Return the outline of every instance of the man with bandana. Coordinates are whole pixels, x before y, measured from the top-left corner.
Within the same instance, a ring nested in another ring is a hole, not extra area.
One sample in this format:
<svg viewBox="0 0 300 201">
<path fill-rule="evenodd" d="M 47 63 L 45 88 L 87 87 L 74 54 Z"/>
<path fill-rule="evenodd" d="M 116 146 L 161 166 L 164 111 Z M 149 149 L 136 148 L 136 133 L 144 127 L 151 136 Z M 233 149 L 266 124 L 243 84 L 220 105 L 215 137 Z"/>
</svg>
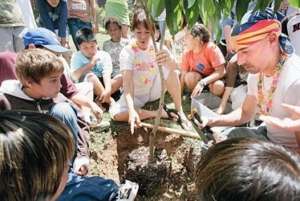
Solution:
<svg viewBox="0 0 300 201">
<path fill-rule="evenodd" d="M 241 137 L 248 136 L 266 139 L 293 149 L 300 152 L 300 130 L 291 129 L 291 124 L 295 119 L 299 119 L 300 115 L 291 112 L 291 105 L 296 106 L 300 106 L 300 93 L 298 93 L 300 85 L 300 58 L 293 53 L 293 48 L 288 39 L 285 35 L 281 34 L 281 25 L 278 20 L 278 13 L 273 13 L 269 8 L 268 10 L 255 12 L 251 15 L 247 22 L 238 26 L 233 30 L 231 40 L 234 49 L 237 53 L 237 60 L 238 64 L 243 66 L 247 71 L 251 73 L 248 78 L 248 90 L 247 95 L 241 107 L 231 113 L 213 118 L 203 120 L 203 126 L 232 126 L 241 125 L 251 120 L 257 113 L 263 121 L 261 126 L 253 128 L 237 127 L 239 128 L 229 128 L 223 132 L 229 137 Z"/>
</svg>

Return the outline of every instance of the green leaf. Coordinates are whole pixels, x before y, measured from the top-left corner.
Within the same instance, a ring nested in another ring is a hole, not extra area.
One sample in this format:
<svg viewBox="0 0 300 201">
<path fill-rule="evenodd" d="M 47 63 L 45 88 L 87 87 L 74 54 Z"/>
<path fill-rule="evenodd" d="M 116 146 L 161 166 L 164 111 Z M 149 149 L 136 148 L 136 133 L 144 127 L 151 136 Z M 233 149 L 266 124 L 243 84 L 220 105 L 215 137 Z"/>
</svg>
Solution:
<svg viewBox="0 0 300 201">
<path fill-rule="evenodd" d="M 276 12 L 278 10 L 282 1 L 283 0 L 275 0 L 275 4 L 274 9 Z"/>
<path fill-rule="evenodd" d="M 181 0 L 165 0 L 166 10 L 166 22 L 168 27 L 171 34 L 174 35 L 182 28 L 184 18 L 183 11 L 183 7 Z"/>
<path fill-rule="evenodd" d="M 165 0 L 153 0 L 148 0 L 148 4 L 149 5 L 149 2 L 150 1 L 151 4 L 151 6 L 150 7 L 148 6 L 148 10 L 150 8 L 149 12 L 150 14 L 151 12 L 152 17 L 155 18 L 159 16 L 163 11 L 165 8 Z"/>
<path fill-rule="evenodd" d="M 257 1 L 257 2 L 255 10 L 265 10 L 266 6 L 267 8 L 268 6 L 272 1 L 273 0 L 261 0 Z"/>
<path fill-rule="evenodd" d="M 237 0 L 236 9 L 237 20 L 240 21 L 245 13 L 247 12 L 249 2 L 251 1 L 249 0 Z"/>
<path fill-rule="evenodd" d="M 195 2 L 193 6 L 187 10 L 186 14 L 187 18 L 187 22 L 190 29 L 195 23 L 196 23 L 199 17 L 199 9 L 197 0 L 195 0 Z"/>
<path fill-rule="evenodd" d="M 222 10 L 221 12 L 222 12 L 224 16 L 229 16 L 232 9 L 233 3 L 234 5 L 234 0 L 220 0 L 219 3 L 219 8 L 223 9 Z"/>
<path fill-rule="evenodd" d="M 188 9 L 192 7 L 193 5 L 194 7 L 194 5 L 196 1 L 197 0 L 188 0 Z"/>
<path fill-rule="evenodd" d="M 296 7 L 298 7 L 299 9 L 300 5 L 300 0 L 289 0 L 290 5 Z"/>
</svg>

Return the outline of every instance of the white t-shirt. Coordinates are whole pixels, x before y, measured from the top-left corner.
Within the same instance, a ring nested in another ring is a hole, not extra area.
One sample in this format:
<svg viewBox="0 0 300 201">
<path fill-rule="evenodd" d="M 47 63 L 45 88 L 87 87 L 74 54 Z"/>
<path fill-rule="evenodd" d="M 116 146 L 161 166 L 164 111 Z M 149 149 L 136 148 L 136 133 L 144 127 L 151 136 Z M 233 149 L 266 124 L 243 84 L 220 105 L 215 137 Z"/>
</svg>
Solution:
<svg viewBox="0 0 300 201">
<path fill-rule="evenodd" d="M 288 58 L 284 65 L 280 75 L 278 84 L 276 89 L 273 95 L 272 103 L 272 107 L 270 113 L 271 116 L 277 117 L 282 119 L 291 116 L 281 105 L 283 103 L 300 106 L 300 93 L 298 92 L 300 87 L 300 58 L 294 54 Z M 298 147 L 297 141 L 294 133 L 289 132 L 273 127 L 270 125 L 266 124 L 268 132 L 268 136 L 270 140 L 276 143 L 284 145 L 288 147 Z M 257 97 L 258 90 L 258 86 L 259 74 L 249 74 L 248 79 L 248 95 Z M 272 77 L 264 77 L 264 88 L 263 90 L 264 94 L 268 94 L 270 88 L 272 83 Z"/>
<path fill-rule="evenodd" d="M 159 70 L 155 60 L 155 51 L 152 45 L 146 50 L 142 50 L 138 48 L 134 41 L 132 43 L 124 47 L 120 54 L 120 71 L 129 70 L 133 70 L 133 74 L 134 96 L 140 96 L 149 95 L 152 89 L 155 78 L 159 75 Z M 164 78 L 167 78 L 168 74 L 168 70 L 164 67 L 163 69 L 164 73 Z"/>
<path fill-rule="evenodd" d="M 293 45 L 295 49 L 295 53 L 299 56 L 300 56 L 300 15 L 296 15 L 289 20 L 287 24 L 287 28 L 288 34 L 292 44 Z"/>
</svg>

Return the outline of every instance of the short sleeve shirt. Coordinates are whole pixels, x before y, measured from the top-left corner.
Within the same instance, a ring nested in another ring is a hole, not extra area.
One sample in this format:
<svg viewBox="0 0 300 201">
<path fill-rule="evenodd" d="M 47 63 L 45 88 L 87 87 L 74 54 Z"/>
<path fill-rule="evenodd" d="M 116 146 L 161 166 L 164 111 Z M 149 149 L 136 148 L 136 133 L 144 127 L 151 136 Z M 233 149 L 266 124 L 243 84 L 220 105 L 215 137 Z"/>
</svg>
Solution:
<svg viewBox="0 0 300 201">
<path fill-rule="evenodd" d="M 119 57 L 122 49 L 129 43 L 129 41 L 125 39 L 121 39 L 121 41 L 119 42 L 114 42 L 110 40 L 105 41 L 103 44 L 103 50 L 109 53 L 111 57 L 112 61 L 113 71 L 113 75 L 115 75 L 119 73 L 120 69 Z"/>
<path fill-rule="evenodd" d="M 91 71 L 98 77 L 102 77 L 105 74 L 111 74 L 112 70 L 112 63 L 110 55 L 107 52 L 103 51 L 97 51 L 98 52 L 95 54 L 99 54 L 100 60 L 98 60 L 96 64 L 92 69 Z M 90 59 L 84 56 L 80 51 L 73 53 L 71 60 L 71 71 L 74 71 L 78 69 L 83 67 L 90 62 Z"/>
<path fill-rule="evenodd" d="M 205 76 L 207 76 L 214 72 L 216 67 L 221 66 L 219 65 L 225 64 L 225 59 L 221 51 L 214 43 L 210 42 L 206 43 L 208 44 L 205 44 L 201 52 L 196 54 L 192 51 L 189 51 L 184 54 L 182 60 L 182 69 L 189 72 L 192 71 L 198 72 Z"/>
<path fill-rule="evenodd" d="M 67 75 L 63 74 L 60 79 L 62 87 L 61 88 L 60 92 L 65 96 L 70 99 L 73 96 L 78 93 L 78 90 L 73 82 Z"/>
<path fill-rule="evenodd" d="M 128 45 L 121 51 L 120 56 L 120 71 L 129 70 L 133 71 L 133 75 L 134 93 L 135 96 L 144 95 L 148 94 L 152 87 L 156 77 L 159 73 L 157 65 L 155 59 L 155 51 L 152 45 L 146 50 L 142 50 L 138 48 L 134 42 Z"/>
</svg>

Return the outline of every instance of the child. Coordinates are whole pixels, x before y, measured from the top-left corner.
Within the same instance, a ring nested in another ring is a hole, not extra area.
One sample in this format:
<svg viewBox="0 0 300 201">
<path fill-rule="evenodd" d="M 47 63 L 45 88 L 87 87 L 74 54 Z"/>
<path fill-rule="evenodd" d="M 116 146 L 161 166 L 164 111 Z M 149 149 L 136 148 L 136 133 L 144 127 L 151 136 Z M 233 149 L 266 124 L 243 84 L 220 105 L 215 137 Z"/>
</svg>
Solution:
<svg viewBox="0 0 300 201">
<path fill-rule="evenodd" d="M 1 182 L 0 191 L 0 196 L 2 201 L 27 201 L 31 200 L 56 201 L 82 201 L 86 200 L 101 201 L 105 200 L 110 201 L 133 201 L 138 191 L 138 184 L 128 181 L 123 185 L 119 186 L 112 180 L 99 177 L 83 177 L 77 176 L 69 172 L 69 162 L 72 158 L 74 151 L 73 137 L 69 130 L 59 121 L 51 116 L 34 112 L 6 111 L 0 113 L 0 162 L 1 166 L 0 171 L 0 178 Z"/>
<path fill-rule="evenodd" d="M 190 129 L 191 127 L 190 123 L 187 119 L 182 109 L 180 90 L 180 84 L 178 74 L 175 70 L 176 70 L 177 65 L 166 49 L 162 50 L 156 55 L 152 44 L 150 40 L 153 29 L 152 25 L 146 17 L 144 10 L 139 9 L 134 13 L 132 25 L 132 30 L 134 34 L 134 38 L 129 45 L 123 48 L 120 55 L 120 66 L 123 77 L 123 82 L 124 92 L 118 102 L 110 110 L 111 114 L 116 121 L 124 121 L 130 123 L 132 134 L 134 131 L 134 124 L 140 124 L 141 120 L 153 118 L 157 115 L 157 111 L 145 110 L 141 108 L 148 102 L 159 99 L 161 91 L 161 84 L 158 65 L 162 65 L 164 74 L 163 78 L 166 84 L 166 88 L 172 97 L 177 111 L 173 113 L 173 115 L 165 110 L 162 113 L 162 117 L 166 118 L 174 116 L 185 129 Z"/>
<path fill-rule="evenodd" d="M 81 161 L 81 163 L 76 162 L 75 170 L 87 171 L 88 159 L 86 154 L 81 155 L 82 148 L 78 141 L 79 127 L 77 123 L 77 117 L 73 108 L 66 102 L 55 102 L 55 98 L 58 96 L 61 86 L 60 77 L 62 76 L 64 69 L 61 61 L 55 54 L 43 49 L 31 49 L 23 51 L 18 54 L 16 62 L 16 73 L 19 80 L 5 80 L 0 87 L 0 92 L 5 95 L 1 97 L 5 99 L 0 101 L 8 103 L 8 108 L 12 109 L 16 109 L 33 111 L 37 111 L 41 113 L 48 113 L 64 122 L 68 126 L 72 133 L 74 138 L 74 141 L 78 150 L 76 161 Z"/>
<path fill-rule="evenodd" d="M 185 42 L 187 47 L 187 52 L 183 55 L 182 59 L 182 63 L 181 88 L 183 91 L 185 84 L 190 92 L 192 90 L 192 96 L 199 95 L 205 86 L 209 84 L 210 91 L 215 95 L 219 96 L 223 93 L 224 87 L 224 83 L 220 80 L 225 74 L 225 60 L 223 55 L 219 48 L 212 42 L 210 42 L 210 34 L 207 29 L 203 24 L 196 23 L 192 28 L 186 35 Z"/>
<path fill-rule="evenodd" d="M 93 88 L 91 83 L 84 82 L 76 84 L 71 80 L 70 75 L 70 68 L 66 60 L 60 55 L 62 54 L 71 51 L 61 46 L 55 34 L 49 30 L 42 28 L 35 28 L 37 29 L 32 29 L 25 33 L 23 37 L 25 49 L 41 48 L 46 49 L 60 56 L 58 57 L 62 59 L 64 66 L 64 73 L 60 79 L 62 86 L 60 92 L 67 98 L 80 107 L 84 118 L 83 118 L 87 123 L 91 122 L 90 120 L 91 112 L 99 121 L 102 117 L 102 111 L 99 107 L 93 100 Z"/>
<path fill-rule="evenodd" d="M 105 7 L 105 17 L 106 19 L 110 17 L 115 17 L 120 21 L 122 28 L 122 37 L 125 38 L 129 38 L 129 29 L 130 25 L 129 18 L 129 13 L 128 2 L 125 0 L 106 0 Z"/>
<path fill-rule="evenodd" d="M 119 86 L 116 86 L 117 82 L 113 78 L 111 81 L 112 65 L 111 58 L 108 53 L 104 51 L 98 50 L 97 43 L 96 39 L 91 29 L 84 28 L 79 30 L 76 34 L 76 40 L 79 46 L 80 51 L 77 52 L 72 55 L 71 64 L 72 75 L 75 80 L 80 81 L 87 81 L 92 83 L 94 88 L 94 93 L 100 103 L 111 103 L 111 95 L 118 90 Z"/>
<path fill-rule="evenodd" d="M 103 50 L 109 53 L 112 59 L 113 70 L 112 75 L 114 77 L 119 74 L 120 70 L 120 66 L 119 57 L 121 50 L 130 42 L 126 39 L 122 37 L 122 31 L 121 29 L 122 27 L 119 21 L 115 18 L 111 17 L 105 22 L 105 28 L 112 39 L 103 42 Z"/>
</svg>

